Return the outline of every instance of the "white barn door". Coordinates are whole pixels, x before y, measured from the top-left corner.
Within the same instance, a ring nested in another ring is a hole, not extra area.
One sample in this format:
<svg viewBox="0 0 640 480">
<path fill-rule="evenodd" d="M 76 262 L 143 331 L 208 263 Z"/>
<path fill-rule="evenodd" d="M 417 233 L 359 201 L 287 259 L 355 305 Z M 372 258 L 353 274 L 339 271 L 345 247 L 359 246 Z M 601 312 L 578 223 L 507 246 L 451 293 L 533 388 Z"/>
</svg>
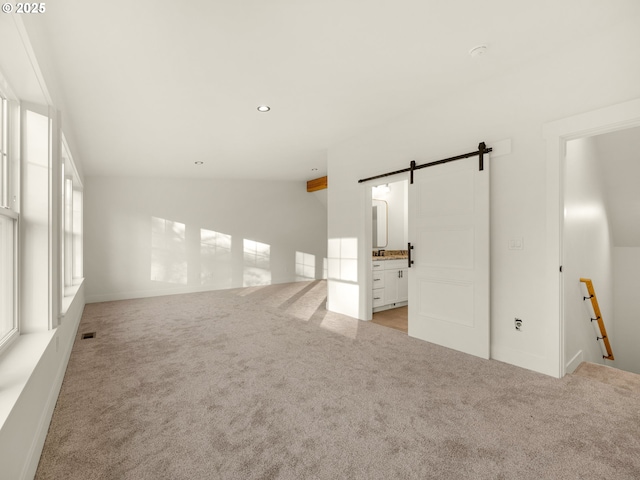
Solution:
<svg viewBox="0 0 640 480">
<path fill-rule="evenodd" d="M 478 156 L 430 167 L 414 172 L 414 184 L 409 186 L 409 239 L 412 243 L 411 258 L 414 262 L 409 270 L 409 308 L 408 335 L 483 358 L 490 357 L 489 281 L 489 167 L 488 154 L 484 154 L 484 168 L 480 172 Z"/>
</svg>

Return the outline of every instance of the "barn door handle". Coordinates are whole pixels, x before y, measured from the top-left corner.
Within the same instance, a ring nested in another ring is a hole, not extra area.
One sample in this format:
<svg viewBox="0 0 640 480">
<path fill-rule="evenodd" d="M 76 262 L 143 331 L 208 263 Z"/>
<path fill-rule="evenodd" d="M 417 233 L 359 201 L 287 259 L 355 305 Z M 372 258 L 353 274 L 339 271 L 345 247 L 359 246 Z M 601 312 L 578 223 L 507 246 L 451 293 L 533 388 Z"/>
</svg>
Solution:
<svg viewBox="0 0 640 480">
<path fill-rule="evenodd" d="M 408 244 L 408 268 L 411 268 L 412 264 L 414 263 L 412 259 L 411 258 L 411 252 L 414 247 L 412 246 L 410 242 Z"/>
</svg>

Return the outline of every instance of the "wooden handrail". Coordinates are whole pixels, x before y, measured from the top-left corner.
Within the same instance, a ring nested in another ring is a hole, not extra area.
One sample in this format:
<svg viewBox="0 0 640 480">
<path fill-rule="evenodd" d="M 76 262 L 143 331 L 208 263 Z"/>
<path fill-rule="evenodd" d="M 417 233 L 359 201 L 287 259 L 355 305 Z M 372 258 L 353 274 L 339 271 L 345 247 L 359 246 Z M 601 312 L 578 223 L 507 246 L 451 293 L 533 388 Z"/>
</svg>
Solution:
<svg viewBox="0 0 640 480">
<path fill-rule="evenodd" d="M 583 300 L 591 300 L 591 302 L 596 318 L 591 318 L 591 321 L 597 321 L 600 332 L 600 336 L 596 340 L 602 340 L 606 350 L 607 355 L 603 354 L 603 358 L 609 360 L 614 360 L 614 357 L 611 346 L 609 341 L 604 323 L 598 303 L 594 288 L 591 279 L 585 278 L 580 278 L 580 282 L 585 283 L 589 296 L 590 297 L 583 297 Z"/>
</svg>

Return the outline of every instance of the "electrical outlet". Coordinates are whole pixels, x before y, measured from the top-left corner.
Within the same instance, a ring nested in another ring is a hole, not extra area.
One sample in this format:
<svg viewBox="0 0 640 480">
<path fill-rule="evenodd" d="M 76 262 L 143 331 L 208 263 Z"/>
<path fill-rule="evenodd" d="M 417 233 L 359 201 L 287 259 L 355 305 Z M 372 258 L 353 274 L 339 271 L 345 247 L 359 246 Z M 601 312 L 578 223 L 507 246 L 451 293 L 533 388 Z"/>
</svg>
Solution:
<svg viewBox="0 0 640 480">
<path fill-rule="evenodd" d="M 524 248 L 524 240 L 521 236 L 520 238 L 513 238 L 509 240 L 508 249 L 511 250 L 523 250 Z"/>
<path fill-rule="evenodd" d="M 515 325 L 515 329 L 518 331 L 522 331 L 522 328 L 523 320 L 518 318 L 515 318 L 514 321 Z"/>
</svg>

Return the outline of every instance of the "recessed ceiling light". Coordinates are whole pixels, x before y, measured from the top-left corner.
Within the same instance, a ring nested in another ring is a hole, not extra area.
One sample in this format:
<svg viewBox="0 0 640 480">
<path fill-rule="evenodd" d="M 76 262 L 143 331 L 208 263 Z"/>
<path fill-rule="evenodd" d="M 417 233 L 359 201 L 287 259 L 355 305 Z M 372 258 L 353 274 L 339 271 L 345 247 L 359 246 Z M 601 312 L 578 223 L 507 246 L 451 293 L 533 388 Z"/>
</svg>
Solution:
<svg viewBox="0 0 640 480">
<path fill-rule="evenodd" d="M 270 107 L 266 105 L 261 105 L 257 107 L 257 110 L 260 112 L 266 112 L 270 111 Z"/>
<path fill-rule="evenodd" d="M 195 161 L 195 163 L 194 161 L 195 165 L 201 165 L 205 162 L 201 161 Z"/>
</svg>

